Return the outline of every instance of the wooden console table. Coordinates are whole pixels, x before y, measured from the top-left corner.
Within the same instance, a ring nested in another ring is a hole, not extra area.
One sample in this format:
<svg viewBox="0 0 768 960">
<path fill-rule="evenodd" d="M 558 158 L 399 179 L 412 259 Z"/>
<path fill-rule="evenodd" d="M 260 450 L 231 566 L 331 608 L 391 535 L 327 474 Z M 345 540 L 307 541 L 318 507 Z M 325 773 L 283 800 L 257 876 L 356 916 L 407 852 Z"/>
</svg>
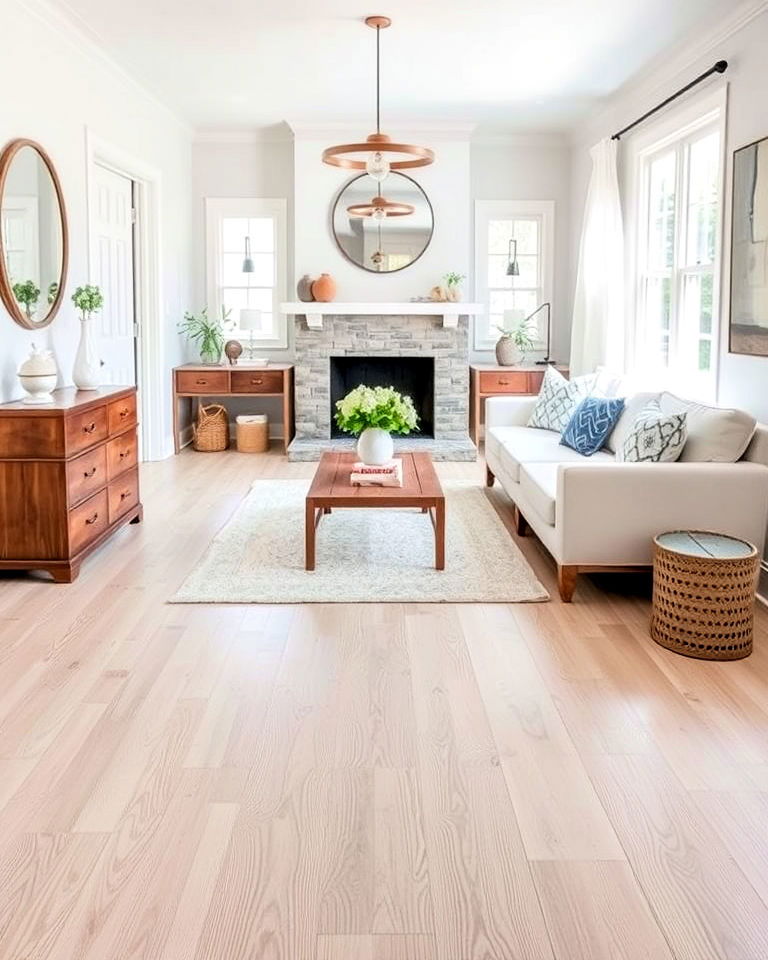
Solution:
<svg viewBox="0 0 768 960">
<path fill-rule="evenodd" d="M 179 401 L 186 398 L 198 403 L 206 397 L 278 397 L 282 399 L 283 417 L 283 441 L 286 452 L 294 434 L 293 401 L 293 364 L 271 363 L 265 367 L 246 363 L 231 365 L 217 365 L 185 364 L 172 370 L 173 408 L 173 425 L 175 452 L 179 453 L 182 446 L 180 432 Z"/>
<path fill-rule="evenodd" d="M 509 395 L 535 395 L 539 392 L 546 368 L 544 365 L 517 366 L 502 366 L 494 364 L 471 363 L 470 368 L 470 411 L 469 434 L 474 443 L 478 446 L 484 409 L 484 401 L 489 397 Z M 567 378 L 569 368 L 557 365 L 556 369 Z"/>
</svg>

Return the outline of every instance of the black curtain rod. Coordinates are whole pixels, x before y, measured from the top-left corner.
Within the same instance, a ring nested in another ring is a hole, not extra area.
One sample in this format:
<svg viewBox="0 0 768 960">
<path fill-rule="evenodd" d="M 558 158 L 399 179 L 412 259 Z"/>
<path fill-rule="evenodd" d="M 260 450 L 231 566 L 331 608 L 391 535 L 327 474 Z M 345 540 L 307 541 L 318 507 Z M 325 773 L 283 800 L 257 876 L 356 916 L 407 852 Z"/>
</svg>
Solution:
<svg viewBox="0 0 768 960">
<path fill-rule="evenodd" d="M 630 124 L 616 133 L 612 135 L 611 140 L 618 140 L 626 133 L 634 128 L 700 83 L 711 75 L 716 73 L 721 74 L 725 72 L 728 66 L 728 61 L 721 60 L 716 62 L 713 66 L 652 109 Z"/>
</svg>

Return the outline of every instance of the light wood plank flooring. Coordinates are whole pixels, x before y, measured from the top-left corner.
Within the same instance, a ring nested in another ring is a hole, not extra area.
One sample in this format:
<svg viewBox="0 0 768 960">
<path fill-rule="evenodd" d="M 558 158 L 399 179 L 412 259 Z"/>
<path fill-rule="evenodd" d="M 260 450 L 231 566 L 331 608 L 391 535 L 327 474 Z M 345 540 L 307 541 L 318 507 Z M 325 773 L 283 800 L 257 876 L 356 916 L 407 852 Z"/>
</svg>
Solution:
<svg viewBox="0 0 768 960">
<path fill-rule="evenodd" d="M 6 960 L 753 960 L 768 959 L 768 615 L 759 610 L 756 651 L 749 660 L 719 665 L 679 658 L 649 641 L 647 578 L 584 578 L 570 607 L 557 600 L 551 563 L 532 537 L 518 542 L 554 599 L 534 605 L 178 606 L 165 603 L 257 477 L 310 477 L 313 464 L 288 464 L 280 455 L 186 454 L 142 469 L 146 523 L 126 529 L 85 565 L 79 582 L 67 587 L 25 577 L 0 576 L 0 958 Z M 441 476 L 483 479 L 482 464 L 440 466 Z M 508 522 L 512 517 L 501 492 L 490 494 Z"/>
</svg>

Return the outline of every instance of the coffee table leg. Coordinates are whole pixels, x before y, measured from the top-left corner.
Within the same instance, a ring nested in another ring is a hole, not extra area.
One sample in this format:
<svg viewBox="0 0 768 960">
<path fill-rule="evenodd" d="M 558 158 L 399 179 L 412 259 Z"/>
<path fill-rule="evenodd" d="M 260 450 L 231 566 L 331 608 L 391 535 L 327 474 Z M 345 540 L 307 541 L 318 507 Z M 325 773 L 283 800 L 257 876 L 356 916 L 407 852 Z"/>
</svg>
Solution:
<svg viewBox="0 0 768 960">
<path fill-rule="evenodd" d="M 310 571 L 315 569 L 315 510 L 314 503 L 307 498 L 305 510 L 305 569 Z"/>
<path fill-rule="evenodd" d="M 435 566 L 437 570 L 445 570 L 445 500 L 442 498 L 436 501 L 435 510 Z"/>
</svg>

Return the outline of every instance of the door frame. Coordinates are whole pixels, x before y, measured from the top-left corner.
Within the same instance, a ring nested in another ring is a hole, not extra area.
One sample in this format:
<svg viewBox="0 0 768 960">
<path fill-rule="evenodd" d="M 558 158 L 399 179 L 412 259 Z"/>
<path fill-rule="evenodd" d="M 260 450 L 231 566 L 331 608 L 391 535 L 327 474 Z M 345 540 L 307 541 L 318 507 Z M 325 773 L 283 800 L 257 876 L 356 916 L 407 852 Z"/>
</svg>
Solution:
<svg viewBox="0 0 768 960">
<path fill-rule="evenodd" d="M 95 202 L 94 166 L 99 165 L 133 181 L 136 218 L 134 229 L 134 268 L 135 312 L 137 325 L 136 372 L 140 413 L 139 439 L 142 460 L 162 460 L 167 454 L 164 430 L 166 399 L 165 347 L 162 326 L 160 211 L 162 180 L 161 173 L 118 147 L 102 139 L 86 126 L 86 158 L 88 245 L 88 274 L 92 277 L 96 260 L 95 233 L 91 228 Z"/>
</svg>

